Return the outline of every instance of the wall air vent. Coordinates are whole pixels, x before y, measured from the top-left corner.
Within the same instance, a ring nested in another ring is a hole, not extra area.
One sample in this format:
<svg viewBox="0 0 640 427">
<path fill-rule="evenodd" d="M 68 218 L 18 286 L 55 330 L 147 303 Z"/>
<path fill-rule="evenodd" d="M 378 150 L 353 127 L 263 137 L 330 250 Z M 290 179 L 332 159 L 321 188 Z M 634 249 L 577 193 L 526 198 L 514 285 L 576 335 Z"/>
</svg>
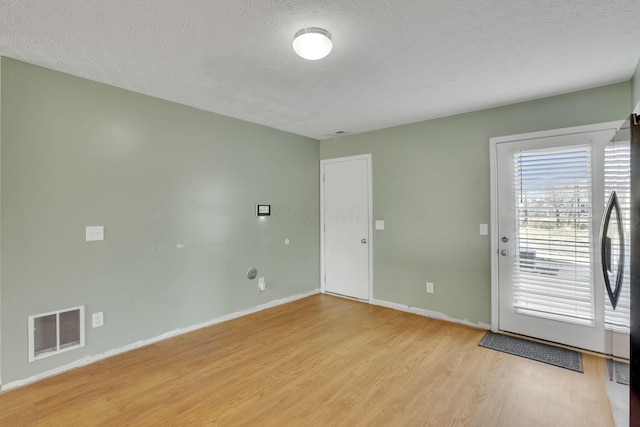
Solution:
<svg viewBox="0 0 640 427">
<path fill-rule="evenodd" d="M 84 306 L 77 307 L 29 316 L 28 320 L 29 342 L 29 363 L 33 361 L 78 348 L 83 347 L 85 343 L 84 330 Z"/>
<path fill-rule="evenodd" d="M 337 131 L 326 133 L 323 135 L 330 137 L 336 137 L 343 136 L 348 134 L 349 133 L 343 130 L 338 130 L 340 131 Z"/>
</svg>

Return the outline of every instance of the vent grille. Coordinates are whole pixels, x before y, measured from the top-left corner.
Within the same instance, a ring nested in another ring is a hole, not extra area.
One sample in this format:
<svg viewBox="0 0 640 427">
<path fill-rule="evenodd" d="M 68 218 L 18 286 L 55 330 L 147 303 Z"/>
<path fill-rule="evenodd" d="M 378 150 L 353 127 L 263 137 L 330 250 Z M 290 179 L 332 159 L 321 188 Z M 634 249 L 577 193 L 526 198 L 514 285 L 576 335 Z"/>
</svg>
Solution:
<svg viewBox="0 0 640 427">
<path fill-rule="evenodd" d="M 346 135 L 348 134 L 348 132 L 343 130 L 339 130 L 337 131 L 329 132 L 324 134 L 325 136 L 332 137 L 336 137 Z"/>
<path fill-rule="evenodd" d="M 78 348 L 83 347 L 85 342 L 84 331 L 84 306 L 78 306 L 73 308 L 29 316 L 28 321 L 29 325 L 29 363 L 33 361 Z"/>
</svg>

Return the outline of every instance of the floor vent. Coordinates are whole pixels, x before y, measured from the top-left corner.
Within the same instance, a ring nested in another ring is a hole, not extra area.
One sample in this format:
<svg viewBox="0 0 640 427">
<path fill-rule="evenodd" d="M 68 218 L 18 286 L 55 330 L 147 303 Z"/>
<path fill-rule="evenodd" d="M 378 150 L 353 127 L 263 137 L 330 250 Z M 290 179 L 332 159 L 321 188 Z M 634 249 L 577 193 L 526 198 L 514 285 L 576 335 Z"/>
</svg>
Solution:
<svg viewBox="0 0 640 427">
<path fill-rule="evenodd" d="M 28 320 L 29 340 L 29 363 L 33 361 L 78 348 L 83 347 L 85 343 L 84 330 L 84 306 L 77 307 L 29 316 Z"/>
</svg>

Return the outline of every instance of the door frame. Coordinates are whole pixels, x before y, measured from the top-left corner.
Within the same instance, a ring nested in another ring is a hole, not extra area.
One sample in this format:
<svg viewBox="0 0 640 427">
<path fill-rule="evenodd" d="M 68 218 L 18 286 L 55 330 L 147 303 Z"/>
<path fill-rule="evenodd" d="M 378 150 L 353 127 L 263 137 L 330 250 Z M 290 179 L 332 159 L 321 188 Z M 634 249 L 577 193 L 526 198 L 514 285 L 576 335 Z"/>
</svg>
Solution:
<svg viewBox="0 0 640 427">
<path fill-rule="evenodd" d="M 372 154 L 366 154 L 335 158 L 325 159 L 320 161 L 320 235 L 321 275 L 320 279 L 321 287 L 321 293 L 326 293 L 326 276 L 325 253 L 325 204 L 324 165 L 332 163 L 345 162 L 357 160 L 366 160 L 367 164 L 368 211 L 367 215 L 368 221 L 368 301 L 370 304 L 373 299 L 373 205 L 372 200 L 373 196 L 372 187 Z"/>
<path fill-rule="evenodd" d="M 499 294 L 498 271 L 499 253 L 498 218 L 499 214 L 498 199 L 498 178 L 497 145 L 503 143 L 507 143 L 541 138 L 558 137 L 571 134 L 582 133 L 612 129 L 618 129 L 624 122 L 624 120 L 599 123 L 595 124 L 571 127 L 504 136 L 490 138 L 490 203 L 491 209 L 490 218 L 491 234 L 490 232 L 491 270 L 491 330 L 495 333 L 499 332 Z"/>
</svg>

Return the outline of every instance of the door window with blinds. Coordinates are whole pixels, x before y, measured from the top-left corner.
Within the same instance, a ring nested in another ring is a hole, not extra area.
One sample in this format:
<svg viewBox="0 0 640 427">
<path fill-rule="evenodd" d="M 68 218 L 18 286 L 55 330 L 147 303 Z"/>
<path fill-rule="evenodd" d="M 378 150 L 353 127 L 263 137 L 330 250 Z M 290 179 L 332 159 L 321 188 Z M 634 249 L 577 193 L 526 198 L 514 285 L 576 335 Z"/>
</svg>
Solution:
<svg viewBox="0 0 640 427">
<path fill-rule="evenodd" d="M 630 146 L 629 141 L 616 142 L 607 143 L 604 152 L 604 179 L 605 201 L 609 198 L 612 192 L 615 191 L 619 202 L 622 227 L 624 234 L 624 253 L 630 254 Z M 626 334 L 630 333 L 630 264 L 627 260 L 624 264 L 621 293 L 615 310 L 613 308 L 609 298 L 605 297 L 604 325 L 605 329 Z M 609 257 L 615 263 L 619 262 L 621 255 L 619 241 L 611 244 Z M 612 237 L 616 239 L 617 235 L 613 233 Z"/>
<path fill-rule="evenodd" d="M 592 191 L 591 146 L 572 146 L 566 147 L 515 152 L 513 156 L 513 184 L 516 243 L 513 270 L 513 302 L 517 313 L 588 326 L 593 325 L 595 320 L 592 251 L 592 220 L 593 210 Z"/>
</svg>

